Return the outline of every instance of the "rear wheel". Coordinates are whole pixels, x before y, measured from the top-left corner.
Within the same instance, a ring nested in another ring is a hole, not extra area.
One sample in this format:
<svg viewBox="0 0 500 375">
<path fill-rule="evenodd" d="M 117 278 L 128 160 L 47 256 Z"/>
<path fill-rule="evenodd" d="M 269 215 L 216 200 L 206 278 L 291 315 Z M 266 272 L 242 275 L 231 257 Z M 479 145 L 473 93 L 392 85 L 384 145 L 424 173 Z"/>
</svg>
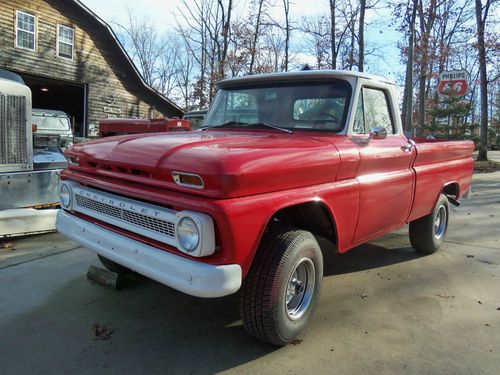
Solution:
<svg viewBox="0 0 500 375">
<path fill-rule="evenodd" d="M 311 318 L 317 306 L 322 283 L 323 269 L 322 253 L 314 236 L 309 232 L 281 225 L 268 233 L 263 240 L 249 272 L 242 286 L 240 304 L 240 311 L 243 323 L 248 332 L 257 338 L 275 345 L 285 345 L 294 340 L 303 332 Z"/>
<path fill-rule="evenodd" d="M 128 268 L 121 265 L 103 256 L 98 254 L 98 257 L 101 263 L 110 271 L 118 274 L 133 273 L 133 271 Z"/>
<path fill-rule="evenodd" d="M 414 249 L 420 253 L 429 254 L 436 252 L 444 240 L 448 228 L 449 210 L 449 203 L 447 197 L 441 193 L 432 213 L 414 221 L 410 222 L 409 231 L 410 241 Z"/>
</svg>

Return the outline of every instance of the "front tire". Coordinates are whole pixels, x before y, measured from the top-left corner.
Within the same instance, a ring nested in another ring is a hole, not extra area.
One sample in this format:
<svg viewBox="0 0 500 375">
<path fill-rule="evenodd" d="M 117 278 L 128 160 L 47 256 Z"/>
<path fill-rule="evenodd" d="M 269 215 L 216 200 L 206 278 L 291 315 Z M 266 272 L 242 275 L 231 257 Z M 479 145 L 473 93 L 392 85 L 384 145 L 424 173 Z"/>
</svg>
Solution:
<svg viewBox="0 0 500 375">
<path fill-rule="evenodd" d="M 443 194 L 440 195 L 432 213 L 414 221 L 410 222 L 409 229 L 410 241 L 414 249 L 418 252 L 426 254 L 431 254 L 437 251 L 444 241 L 448 227 L 449 211 L 449 203 L 447 197 Z"/>
<path fill-rule="evenodd" d="M 251 268 L 242 286 L 240 298 L 240 312 L 244 326 L 249 333 L 260 340 L 276 345 L 282 346 L 293 341 L 303 332 L 311 318 L 318 304 L 323 274 L 323 260 L 321 250 L 314 236 L 309 232 L 282 225 L 271 230 L 262 241 Z"/>
</svg>

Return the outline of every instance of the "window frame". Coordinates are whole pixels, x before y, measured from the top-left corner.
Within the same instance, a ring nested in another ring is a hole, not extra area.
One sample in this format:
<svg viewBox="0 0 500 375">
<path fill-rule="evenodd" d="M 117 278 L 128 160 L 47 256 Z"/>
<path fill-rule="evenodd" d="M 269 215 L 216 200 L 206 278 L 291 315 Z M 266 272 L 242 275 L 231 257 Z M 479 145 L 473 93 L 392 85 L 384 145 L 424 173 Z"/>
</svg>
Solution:
<svg viewBox="0 0 500 375">
<path fill-rule="evenodd" d="M 379 91 L 383 93 L 385 98 L 386 104 L 388 110 L 392 128 L 392 133 L 389 133 L 386 135 L 390 136 L 399 134 L 398 127 L 395 121 L 394 114 L 394 110 L 393 105 L 389 91 L 385 88 L 374 86 L 367 84 L 362 84 L 359 89 L 357 97 L 356 111 L 354 114 L 354 118 L 351 130 L 352 134 L 357 135 L 367 135 L 371 130 L 366 128 L 365 104 L 364 101 L 364 89 Z M 360 100 L 362 100 L 363 116 L 363 124 L 365 129 L 365 133 L 356 133 L 354 130 L 355 122 L 355 118 L 357 114 L 357 108 Z"/>
<path fill-rule="evenodd" d="M 75 44 L 75 28 L 73 27 L 58 23 L 56 31 L 57 35 L 56 42 L 56 55 L 59 59 L 60 58 L 73 61 L 74 60 Z M 61 26 L 62 28 L 71 29 L 72 31 L 72 43 L 70 44 L 64 41 L 60 41 L 60 30 Z M 60 55 L 60 43 L 62 43 L 66 45 L 71 45 L 71 57 L 63 56 Z"/>
<path fill-rule="evenodd" d="M 37 16 L 34 14 L 19 10 L 16 10 L 15 19 L 15 38 L 14 42 L 15 48 L 18 48 L 30 51 L 37 52 L 37 44 L 38 40 L 37 35 L 38 30 L 37 23 Z M 19 28 L 19 16 L 20 14 L 34 18 L 33 19 L 34 31 L 30 31 Z M 19 45 L 18 31 L 20 31 L 33 35 L 33 49 L 31 48 Z"/>
</svg>

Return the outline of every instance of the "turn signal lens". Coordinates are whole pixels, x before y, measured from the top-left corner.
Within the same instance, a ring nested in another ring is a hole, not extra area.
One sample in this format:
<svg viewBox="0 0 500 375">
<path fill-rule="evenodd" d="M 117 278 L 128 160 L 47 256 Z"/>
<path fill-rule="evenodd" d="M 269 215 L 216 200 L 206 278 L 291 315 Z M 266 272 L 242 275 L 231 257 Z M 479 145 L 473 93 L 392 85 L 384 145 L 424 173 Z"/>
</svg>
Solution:
<svg viewBox="0 0 500 375">
<path fill-rule="evenodd" d="M 202 189 L 204 188 L 204 184 L 203 180 L 199 175 L 195 174 L 179 172 L 172 172 L 172 176 L 177 185 L 195 188 Z"/>
</svg>

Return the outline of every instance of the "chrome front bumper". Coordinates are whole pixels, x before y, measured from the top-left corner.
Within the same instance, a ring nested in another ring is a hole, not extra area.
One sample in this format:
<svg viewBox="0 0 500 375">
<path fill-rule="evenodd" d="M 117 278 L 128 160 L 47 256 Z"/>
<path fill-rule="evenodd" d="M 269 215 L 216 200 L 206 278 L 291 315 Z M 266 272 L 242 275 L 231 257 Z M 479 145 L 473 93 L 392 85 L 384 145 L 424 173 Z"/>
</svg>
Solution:
<svg viewBox="0 0 500 375">
<path fill-rule="evenodd" d="M 168 286 L 190 295 L 207 298 L 220 297 L 234 293 L 240 288 L 242 279 L 242 271 L 240 266 L 235 264 L 216 266 L 203 263 L 184 258 L 150 246 L 124 236 L 81 219 L 61 209 L 57 216 L 57 230 L 76 242 L 115 262 Z"/>
</svg>

